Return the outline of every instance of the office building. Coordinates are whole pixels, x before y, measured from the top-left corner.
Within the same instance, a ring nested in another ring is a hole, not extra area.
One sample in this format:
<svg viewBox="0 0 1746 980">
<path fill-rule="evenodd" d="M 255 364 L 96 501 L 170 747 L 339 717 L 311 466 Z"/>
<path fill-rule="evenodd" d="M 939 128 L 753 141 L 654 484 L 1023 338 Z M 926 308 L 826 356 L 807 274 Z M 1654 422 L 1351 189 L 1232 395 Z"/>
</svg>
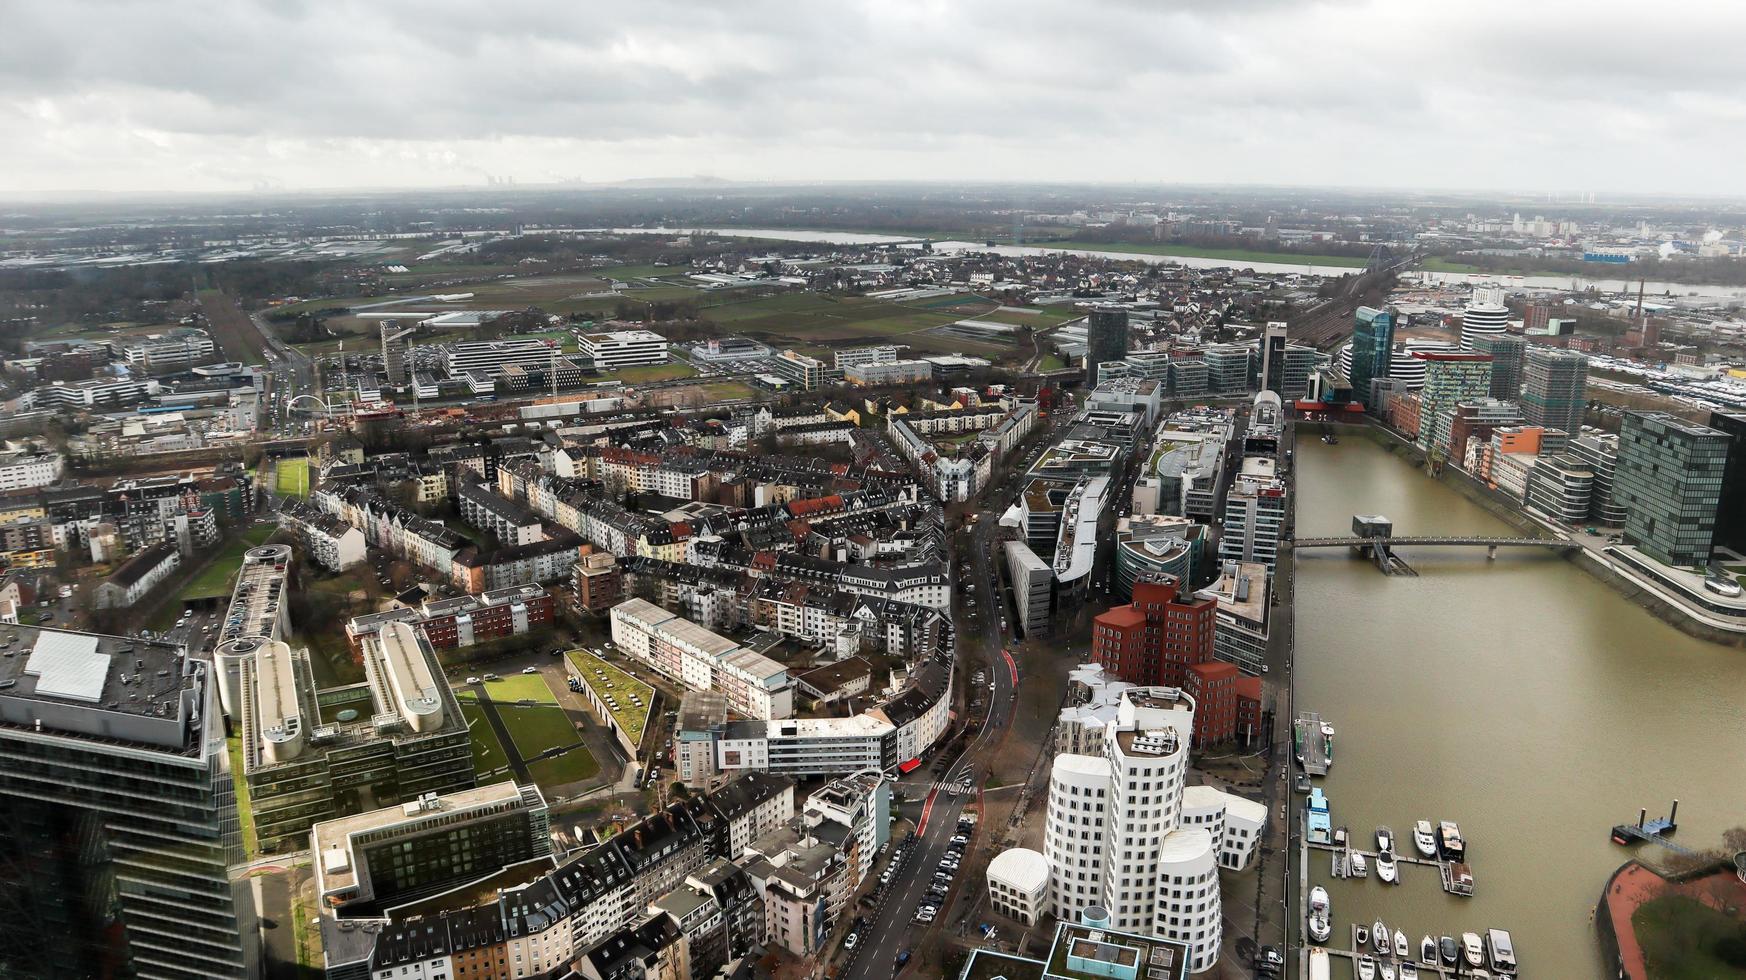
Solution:
<svg viewBox="0 0 1746 980">
<path fill-rule="evenodd" d="M 611 370 L 628 366 L 665 363 L 668 358 L 667 342 L 664 337 L 651 331 L 640 329 L 582 333 L 578 337 L 579 353 L 592 357 L 596 370 Z"/>
<path fill-rule="evenodd" d="M 1226 344 L 1208 347 L 1203 354 L 1206 371 L 1206 383 L 1204 393 L 1209 396 L 1226 396 L 1246 394 L 1251 388 L 1251 367 L 1253 363 L 1254 351 L 1247 345 Z"/>
<path fill-rule="evenodd" d="M 474 787 L 470 730 L 429 644 L 410 624 L 397 622 L 363 640 L 364 683 L 317 690 L 307 650 L 293 650 L 283 642 L 252 637 L 253 656 L 241 660 L 244 707 L 240 717 L 241 750 L 261 849 L 268 853 L 302 848 L 314 823 L 383 806 L 412 801 L 428 793 L 450 793 Z"/>
<path fill-rule="evenodd" d="M 1288 509 L 1289 487 L 1277 476 L 1275 459 L 1265 456 L 1245 456 L 1227 494 L 1219 552 L 1220 561 L 1260 562 L 1271 568 L 1276 561 L 1283 526 Z"/>
<path fill-rule="evenodd" d="M 861 386 L 892 385 L 913 385 L 930 379 L 933 375 L 933 365 L 930 361 L 918 359 L 906 359 L 852 364 L 843 369 L 844 380 L 850 384 Z"/>
<path fill-rule="evenodd" d="M 1128 313 L 1125 308 L 1112 304 L 1100 304 L 1092 308 L 1087 323 L 1087 351 L 1084 364 L 1086 384 L 1094 388 L 1098 382 L 1098 367 L 1100 363 L 1118 361 L 1126 357 L 1129 349 L 1129 334 Z"/>
<path fill-rule="evenodd" d="M 1091 658 L 1115 678 L 1135 685 L 1185 687 L 1190 666 L 1213 660 L 1216 601 L 1192 597 L 1184 592 L 1182 580 L 1167 576 L 1140 580 L 1133 586 L 1134 600 L 1127 605 L 1114 607 L 1093 619 Z"/>
<path fill-rule="evenodd" d="M 1586 406 L 1587 357 L 1578 352 L 1536 345 L 1527 351 L 1520 394 L 1521 411 L 1524 417 L 1531 424 L 1572 434 L 1580 432 Z"/>
<path fill-rule="evenodd" d="M 1272 391 L 1284 398 L 1294 398 L 1300 395 L 1290 393 L 1291 384 L 1287 376 L 1287 326 L 1285 322 L 1271 321 L 1266 324 L 1260 339 L 1260 389 Z M 1307 370 L 1303 373 L 1307 379 Z"/>
<path fill-rule="evenodd" d="M 1418 443 L 1426 447 L 1447 447 L 1449 440 L 1449 423 L 1458 402 L 1489 398 L 1491 359 L 1487 354 L 1413 350 L 1408 359 L 1425 364 L 1425 382 L 1418 394 Z"/>
<path fill-rule="evenodd" d="M 1048 910 L 1050 876 L 1048 861 L 1042 853 L 1026 848 L 1010 848 L 995 856 L 989 863 L 985 872 L 991 905 L 995 912 L 1016 920 L 1027 926 L 1034 926 Z"/>
<path fill-rule="evenodd" d="M 196 979 L 253 975 L 257 934 L 246 883 L 233 884 L 226 869 L 244 856 L 222 717 L 210 665 L 191 658 L 179 643 L 0 624 L 0 760 L 0 895 L 7 896 L 0 924 L 0 975 L 22 977 L 131 977 Z"/>
<path fill-rule="evenodd" d="M 1717 516 L 1715 544 L 1746 555 L 1746 412 L 1718 412 L 1711 413 L 1709 427 L 1727 435 L 1729 442 L 1727 460 Z"/>
<path fill-rule="evenodd" d="M 1204 543 L 1207 527 L 1187 518 L 1156 514 L 1146 515 L 1136 514 L 1118 519 L 1116 527 L 1116 572 L 1112 594 L 1121 599 L 1132 599 L 1135 584 L 1148 575 L 1169 575 L 1189 584 L 1199 580 L 1197 566 Z"/>
<path fill-rule="evenodd" d="M 1009 541 L 1004 543 L 1009 579 L 1013 584 L 1014 601 L 1017 608 L 1017 629 L 1021 636 L 1028 637 L 1048 634 L 1053 608 L 1053 590 L 1054 576 L 1051 566 L 1040 558 L 1024 541 Z"/>
<path fill-rule="evenodd" d="M 1106 912 L 1109 928 L 1143 932 L 1186 944 L 1192 951 L 1191 971 L 1202 972 L 1218 961 L 1221 938 L 1221 900 L 1218 876 L 1218 843 L 1207 829 L 1180 826 L 1195 701 L 1174 688 L 1142 687 L 1122 691 L 1099 755 L 1057 754 L 1051 772 L 1043 852 L 1050 869 L 1050 907 L 1059 920 L 1072 921 L 1095 905 Z"/>
<path fill-rule="evenodd" d="M 507 781 L 445 794 L 430 793 L 402 805 L 373 810 L 315 824 L 309 835 L 320 907 L 343 917 L 378 914 L 384 910 L 435 895 L 524 862 L 552 855 L 548 807 L 538 788 Z"/>
<path fill-rule="evenodd" d="M 1476 352 L 1489 354 L 1493 357 L 1490 396 L 1495 399 L 1513 401 L 1521 397 L 1524 377 L 1524 364 L 1528 349 L 1526 339 L 1520 336 L 1507 333 L 1483 336 L 1476 339 Z"/>
<path fill-rule="evenodd" d="M 1525 502 L 1528 507 L 1563 523 L 1574 525 L 1585 523 L 1592 508 L 1594 473 L 1578 458 L 1570 453 L 1536 457 L 1528 475 Z"/>
<path fill-rule="evenodd" d="M 1661 412 L 1627 412 L 1619 436 L 1619 455 L 1614 478 L 1614 497 L 1626 510 L 1624 541 L 1666 565 L 1705 566 L 1712 548 L 1729 448 L 1728 434 Z"/>
<path fill-rule="evenodd" d="M 1461 348 L 1464 352 L 1481 352 L 1480 339 L 1507 333 L 1510 315 L 1508 307 L 1504 305 L 1504 295 L 1502 287 L 1494 285 L 1481 285 L 1474 288 L 1472 298 L 1462 315 Z"/>
<path fill-rule="evenodd" d="M 900 359 L 900 352 L 903 348 L 891 345 L 882 345 L 852 348 L 833 351 L 834 363 L 837 370 L 844 371 L 848 368 L 876 364 L 889 363 Z"/>
<path fill-rule="evenodd" d="M 1591 498 L 1590 520 L 1598 524 L 1617 526 L 1624 524 L 1626 515 L 1624 507 L 1618 503 L 1614 492 L 1616 468 L 1618 457 L 1618 435 L 1585 429 L 1580 435 L 1571 441 L 1569 449 L 1594 475 Z"/>
<path fill-rule="evenodd" d="M 1389 377 L 1393 351 L 1394 313 L 1362 305 L 1356 312 L 1353 340 L 1350 346 L 1350 365 L 1347 373 L 1355 396 L 1362 400 L 1372 412 L 1378 407 L 1370 401 L 1371 380 Z"/>
<path fill-rule="evenodd" d="M 466 380 L 477 371 L 486 381 L 488 386 L 507 368 L 513 366 L 528 370 L 539 370 L 549 368 L 559 349 L 550 341 L 543 339 L 504 339 L 481 341 L 460 341 L 441 349 L 440 359 L 447 375 L 453 380 Z"/>
<path fill-rule="evenodd" d="M 416 332 L 416 327 L 403 327 L 398 320 L 384 320 L 380 327 L 381 354 L 386 382 L 391 386 L 402 386 L 408 383 L 407 354 L 407 338 Z"/>
<path fill-rule="evenodd" d="M 783 351 L 766 362 L 776 376 L 792 382 L 804 390 L 816 390 L 821 384 L 826 370 L 824 363 L 816 359 L 789 349 Z"/>
</svg>

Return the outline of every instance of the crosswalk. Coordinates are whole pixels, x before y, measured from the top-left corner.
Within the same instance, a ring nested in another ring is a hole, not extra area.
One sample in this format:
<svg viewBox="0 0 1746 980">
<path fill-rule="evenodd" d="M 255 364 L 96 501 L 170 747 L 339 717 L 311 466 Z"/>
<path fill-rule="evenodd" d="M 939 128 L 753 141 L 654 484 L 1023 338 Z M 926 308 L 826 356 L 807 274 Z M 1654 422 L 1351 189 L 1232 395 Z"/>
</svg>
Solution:
<svg viewBox="0 0 1746 980">
<path fill-rule="evenodd" d="M 932 782 L 931 788 L 947 795 L 959 796 L 970 795 L 975 792 L 974 787 L 968 781 L 950 782 Z"/>
</svg>

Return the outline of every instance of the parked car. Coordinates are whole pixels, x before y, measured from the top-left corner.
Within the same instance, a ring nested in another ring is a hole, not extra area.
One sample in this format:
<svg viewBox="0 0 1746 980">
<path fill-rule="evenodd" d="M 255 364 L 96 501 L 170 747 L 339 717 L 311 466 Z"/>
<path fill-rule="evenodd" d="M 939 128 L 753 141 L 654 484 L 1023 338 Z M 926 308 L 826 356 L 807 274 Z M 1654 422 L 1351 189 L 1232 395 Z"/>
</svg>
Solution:
<svg viewBox="0 0 1746 980">
<path fill-rule="evenodd" d="M 525 675 L 538 674 L 538 668 L 530 665 L 522 669 L 521 673 Z"/>
</svg>

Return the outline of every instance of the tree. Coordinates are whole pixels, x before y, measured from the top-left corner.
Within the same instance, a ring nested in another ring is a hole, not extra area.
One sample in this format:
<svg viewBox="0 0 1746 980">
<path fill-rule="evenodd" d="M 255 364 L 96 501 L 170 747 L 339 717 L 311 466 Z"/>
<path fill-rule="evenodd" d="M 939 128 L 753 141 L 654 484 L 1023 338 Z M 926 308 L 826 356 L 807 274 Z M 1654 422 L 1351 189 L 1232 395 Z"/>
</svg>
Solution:
<svg viewBox="0 0 1746 980">
<path fill-rule="evenodd" d="M 686 784 L 680 781 L 674 781 L 669 788 L 669 795 L 672 799 L 679 800 L 687 799 L 690 795 L 690 789 Z"/>
</svg>

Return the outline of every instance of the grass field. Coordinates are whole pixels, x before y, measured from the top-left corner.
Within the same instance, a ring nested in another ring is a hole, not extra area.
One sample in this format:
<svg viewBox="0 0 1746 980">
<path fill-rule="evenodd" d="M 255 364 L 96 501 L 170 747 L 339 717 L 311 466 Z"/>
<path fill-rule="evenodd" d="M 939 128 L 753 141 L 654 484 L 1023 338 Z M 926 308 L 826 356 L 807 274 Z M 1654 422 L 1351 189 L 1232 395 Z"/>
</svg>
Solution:
<svg viewBox="0 0 1746 980">
<path fill-rule="evenodd" d="M 711 381 L 694 386 L 700 395 L 711 402 L 735 401 L 754 397 L 758 394 L 757 390 L 742 382 L 734 381 Z"/>
<path fill-rule="evenodd" d="M 680 361 L 673 361 L 663 364 L 638 365 L 623 367 L 607 373 L 609 377 L 630 384 L 642 384 L 681 379 L 695 376 L 698 372 L 690 364 Z"/>
<path fill-rule="evenodd" d="M 579 743 L 579 736 L 564 709 L 555 706 L 521 707 L 499 701 L 496 706 L 500 716 L 508 729 L 518 751 L 527 761 L 550 749 L 567 747 Z"/>
<path fill-rule="evenodd" d="M 1746 956 L 1746 922 L 1717 910 L 1691 897 L 1675 894 L 1652 900 L 1639 907 L 1632 917 L 1632 924 L 1642 947 L 1649 975 L 1660 980 L 1726 980 L 1730 978 L 1746 978 L 1746 967 L 1739 965 Z M 1723 957 L 1732 949 L 1733 962 Z"/>
<path fill-rule="evenodd" d="M 182 601 L 204 599 L 229 595 L 231 581 L 238 570 L 245 551 L 265 542 L 277 529 L 271 525 L 252 526 L 230 541 L 217 556 L 184 586 L 177 601 L 170 604 L 179 607 Z"/>
<path fill-rule="evenodd" d="M 1056 240 L 1030 243 L 1042 248 L 1077 249 L 1168 257 L 1187 257 L 1226 260 L 1236 262 L 1262 262 L 1286 265 L 1314 265 L 1362 268 L 1368 264 L 1367 257 L 1341 256 L 1299 252 L 1269 252 L 1246 249 L 1232 249 L 1165 243 L 1102 243 L 1073 240 Z"/>
<path fill-rule="evenodd" d="M 537 784 L 549 792 L 551 788 L 574 783 L 597 775 L 600 770 L 599 763 L 585 746 L 577 745 L 558 756 L 541 759 L 528 763 L 529 772 Z"/>
<path fill-rule="evenodd" d="M 489 776 L 496 777 L 508 765 L 507 756 L 485 716 L 482 708 L 473 700 L 462 700 L 460 706 L 464 717 L 470 726 L 472 755 L 475 772 L 482 782 Z"/>
<path fill-rule="evenodd" d="M 1439 256 L 1430 256 L 1422 260 L 1418 267 L 1424 271 L 1465 274 L 1480 274 L 1486 271 L 1476 266 L 1449 260 Z"/>
<path fill-rule="evenodd" d="M 495 681 L 488 681 L 483 686 L 493 701 L 500 703 L 527 700 L 545 704 L 557 705 L 557 698 L 541 675 L 530 675 L 514 674 Z M 462 696 L 473 696 L 476 690 L 472 685 L 460 692 Z"/>
<path fill-rule="evenodd" d="M 281 496 L 306 497 L 310 491 L 310 461 L 306 458 L 279 459 L 275 464 L 274 477 L 274 492 Z"/>
<path fill-rule="evenodd" d="M 640 746 L 654 695 L 653 688 L 613 665 L 583 650 L 572 650 L 567 656 L 589 686 L 603 697 L 610 693 L 621 706 L 612 712 L 613 721 L 626 733 L 632 743 Z M 644 708 L 636 709 L 629 698 L 634 693 L 643 700 Z"/>
<path fill-rule="evenodd" d="M 1038 368 L 1039 371 L 1046 372 L 1061 370 L 1067 367 L 1065 361 L 1057 354 L 1050 353 L 1043 356 L 1040 361 Z"/>
</svg>

